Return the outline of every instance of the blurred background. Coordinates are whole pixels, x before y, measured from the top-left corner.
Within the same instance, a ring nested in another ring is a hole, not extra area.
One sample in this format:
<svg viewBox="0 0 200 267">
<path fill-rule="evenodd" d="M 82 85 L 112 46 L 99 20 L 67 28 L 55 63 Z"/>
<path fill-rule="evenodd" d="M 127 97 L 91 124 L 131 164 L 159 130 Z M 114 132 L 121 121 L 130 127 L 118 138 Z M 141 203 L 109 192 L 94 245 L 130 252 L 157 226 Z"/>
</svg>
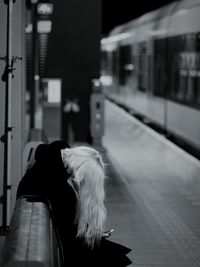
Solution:
<svg viewBox="0 0 200 267">
<path fill-rule="evenodd" d="M 200 154 L 200 0 L 167 1 L 157 0 L 153 1 L 75 0 L 5 0 L 0 2 L 0 141 L 0 224 L 2 237 L 8 228 L 15 205 L 15 197 L 18 184 L 34 154 L 34 150 L 38 142 L 51 142 L 61 138 L 73 146 L 81 144 L 91 145 L 99 149 L 109 163 L 108 172 L 112 178 L 108 183 L 108 206 L 111 218 L 107 226 L 111 228 L 119 228 L 119 234 L 113 234 L 113 238 L 132 248 L 131 260 L 135 259 L 135 266 L 200 266 L 199 246 L 200 242 L 199 222 Z M 167 247 L 168 255 L 163 252 Z"/>
</svg>

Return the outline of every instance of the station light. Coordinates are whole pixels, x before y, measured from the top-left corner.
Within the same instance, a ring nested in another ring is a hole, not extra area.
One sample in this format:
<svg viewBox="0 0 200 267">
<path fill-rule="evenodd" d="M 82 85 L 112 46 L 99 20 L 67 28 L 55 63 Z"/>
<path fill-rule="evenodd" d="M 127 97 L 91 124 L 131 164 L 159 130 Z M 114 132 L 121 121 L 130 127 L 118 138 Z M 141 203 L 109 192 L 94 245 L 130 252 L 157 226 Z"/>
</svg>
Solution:
<svg viewBox="0 0 200 267">
<path fill-rule="evenodd" d="M 34 75 L 34 80 L 37 81 L 40 79 L 39 75 Z"/>
<path fill-rule="evenodd" d="M 49 20 L 41 20 L 37 22 L 37 32 L 40 33 L 50 33 L 52 29 L 52 22 Z"/>
<path fill-rule="evenodd" d="M 51 15 L 53 12 L 53 4 L 49 3 L 39 3 L 37 6 L 37 13 L 40 15 Z"/>
<path fill-rule="evenodd" d="M 33 25 L 30 23 L 26 25 L 25 30 L 26 33 L 31 33 L 33 29 Z"/>
</svg>

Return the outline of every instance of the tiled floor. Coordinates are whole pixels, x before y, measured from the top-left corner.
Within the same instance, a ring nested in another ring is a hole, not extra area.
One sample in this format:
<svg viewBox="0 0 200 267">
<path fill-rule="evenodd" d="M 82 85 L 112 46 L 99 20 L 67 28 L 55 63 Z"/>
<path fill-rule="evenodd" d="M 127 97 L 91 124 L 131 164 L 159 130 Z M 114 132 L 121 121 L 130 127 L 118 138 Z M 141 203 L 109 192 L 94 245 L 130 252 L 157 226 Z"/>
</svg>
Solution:
<svg viewBox="0 0 200 267">
<path fill-rule="evenodd" d="M 105 117 L 105 134 L 103 140 L 103 144 L 106 150 L 105 155 L 108 166 L 107 193 L 108 221 L 108 228 L 116 229 L 112 235 L 112 239 L 129 247 L 133 250 L 128 254 L 133 262 L 131 266 L 140 267 L 162 266 L 169 267 L 185 267 L 187 266 L 200 267 L 200 162 L 187 154 L 137 121 L 109 102 L 106 102 Z"/>
</svg>

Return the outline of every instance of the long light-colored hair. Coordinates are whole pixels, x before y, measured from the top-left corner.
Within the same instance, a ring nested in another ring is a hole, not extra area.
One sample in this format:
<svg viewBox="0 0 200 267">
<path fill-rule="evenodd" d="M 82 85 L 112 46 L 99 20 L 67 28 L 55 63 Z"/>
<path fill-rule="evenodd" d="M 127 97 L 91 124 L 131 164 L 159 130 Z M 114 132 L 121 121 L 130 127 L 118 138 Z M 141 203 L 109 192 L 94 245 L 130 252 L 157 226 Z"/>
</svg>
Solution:
<svg viewBox="0 0 200 267">
<path fill-rule="evenodd" d="M 77 237 L 83 237 L 88 245 L 88 246 L 93 247 L 95 243 L 99 242 L 102 236 L 104 230 L 104 226 L 106 218 L 106 209 L 104 205 L 105 192 L 104 189 L 104 182 L 105 178 L 104 165 L 101 155 L 98 151 L 90 147 L 82 146 L 77 146 L 79 147 L 69 148 L 61 150 L 62 159 L 67 171 L 70 175 L 68 182 L 73 188 L 75 190 L 77 197 L 77 209 L 75 222 L 77 223 Z"/>
</svg>

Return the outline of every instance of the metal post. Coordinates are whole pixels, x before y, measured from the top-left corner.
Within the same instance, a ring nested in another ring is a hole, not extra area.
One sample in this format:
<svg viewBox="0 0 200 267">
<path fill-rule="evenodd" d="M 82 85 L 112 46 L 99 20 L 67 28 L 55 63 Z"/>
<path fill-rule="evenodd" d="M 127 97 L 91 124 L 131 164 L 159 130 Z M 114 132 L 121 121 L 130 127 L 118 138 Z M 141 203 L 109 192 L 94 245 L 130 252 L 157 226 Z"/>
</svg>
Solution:
<svg viewBox="0 0 200 267">
<path fill-rule="evenodd" d="M 36 97 L 35 87 L 36 83 L 35 78 L 35 73 L 36 63 L 38 59 L 36 59 L 36 52 L 37 34 L 37 19 L 36 15 L 37 5 L 35 4 L 33 4 L 32 9 L 32 23 L 33 27 L 32 34 L 32 69 L 31 78 L 30 103 L 30 129 L 35 128 L 35 117 L 36 107 L 35 109 L 36 103 L 35 104 Z"/>
<path fill-rule="evenodd" d="M 32 79 L 31 94 L 30 113 L 30 128 L 37 128 L 37 113 L 38 109 L 39 93 L 40 86 L 39 67 L 39 55 L 40 51 L 39 42 L 39 38 L 37 30 L 37 22 L 38 18 L 37 9 L 37 4 L 33 4 L 32 11 L 32 23 L 33 27 L 32 34 L 32 46 L 33 44 L 32 51 L 32 72 L 31 77 L 32 75 L 31 81 Z"/>
<path fill-rule="evenodd" d="M 3 216 L 3 228 L 5 231 L 8 227 L 10 222 L 10 214 L 11 192 L 11 152 L 12 130 L 11 110 L 12 104 L 12 73 L 13 69 L 12 46 L 12 22 L 13 4 L 13 0 L 8 0 L 7 2 L 6 0 L 7 8 L 7 39 L 6 60 L 6 64 L 7 68 L 6 73 L 6 85 L 5 108 L 5 132 L 4 139 L 5 137 L 4 156 L 4 195 Z"/>
</svg>

